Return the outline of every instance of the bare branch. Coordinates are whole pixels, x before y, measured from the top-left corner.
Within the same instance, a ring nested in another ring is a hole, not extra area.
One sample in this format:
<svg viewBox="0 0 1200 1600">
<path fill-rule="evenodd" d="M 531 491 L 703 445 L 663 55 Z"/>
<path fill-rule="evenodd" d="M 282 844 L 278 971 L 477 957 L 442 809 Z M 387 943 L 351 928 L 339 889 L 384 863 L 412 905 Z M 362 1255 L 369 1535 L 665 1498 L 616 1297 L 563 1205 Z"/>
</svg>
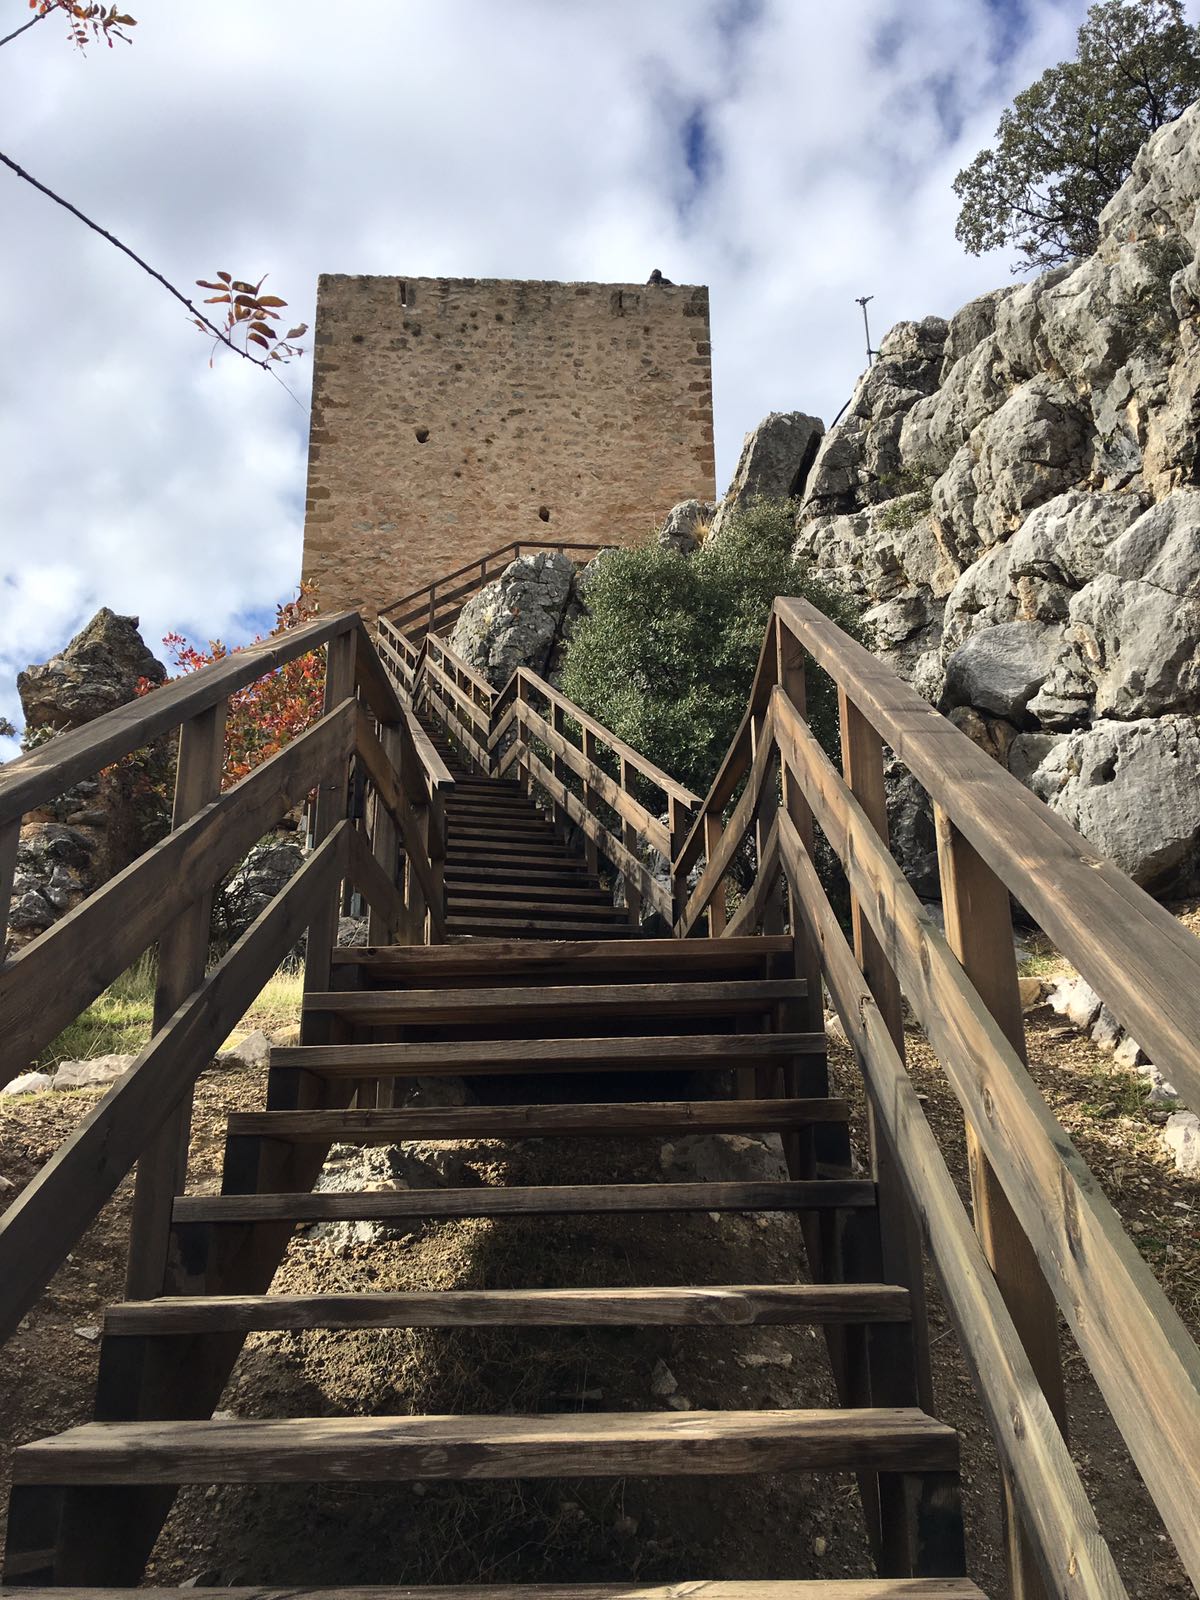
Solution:
<svg viewBox="0 0 1200 1600">
<path fill-rule="evenodd" d="M 50 12 L 39 12 L 17 29 L 0 39 L 0 48 L 8 44 L 35 26 L 47 16 Z"/>
<path fill-rule="evenodd" d="M 121 240 L 87 216 L 75 206 L 35 178 L 7 155 L 0 151 L 0 163 L 9 168 L 14 174 L 61 207 L 128 257 L 184 306 L 195 320 L 211 331 L 215 339 L 244 359 L 265 370 L 270 370 L 268 360 L 259 358 L 239 346 L 190 299 Z"/>
</svg>

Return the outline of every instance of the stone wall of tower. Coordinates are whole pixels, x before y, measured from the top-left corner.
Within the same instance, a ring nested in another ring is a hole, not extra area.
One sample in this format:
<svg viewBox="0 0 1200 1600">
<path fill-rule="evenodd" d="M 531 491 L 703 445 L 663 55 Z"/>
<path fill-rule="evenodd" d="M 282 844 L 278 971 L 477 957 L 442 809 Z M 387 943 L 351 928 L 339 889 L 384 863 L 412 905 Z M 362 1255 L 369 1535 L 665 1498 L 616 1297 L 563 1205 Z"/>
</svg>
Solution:
<svg viewBox="0 0 1200 1600">
<path fill-rule="evenodd" d="M 715 499 L 708 294 L 704 287 L 327 275 L 319 283 L 303 572 L 318 582 L 324 611 L 355 607 L 370 616 L 391 601 L 515 538 L 627 544 L 639 540 L 681 498 Z"/>
</svg>

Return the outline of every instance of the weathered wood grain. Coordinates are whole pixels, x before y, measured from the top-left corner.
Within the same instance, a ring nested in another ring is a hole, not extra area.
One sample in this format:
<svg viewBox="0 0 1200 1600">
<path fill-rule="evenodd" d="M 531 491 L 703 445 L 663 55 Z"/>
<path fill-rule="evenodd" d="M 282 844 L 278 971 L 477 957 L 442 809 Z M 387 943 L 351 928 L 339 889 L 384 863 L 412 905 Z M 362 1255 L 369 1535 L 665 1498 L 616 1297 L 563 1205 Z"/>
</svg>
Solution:
<svg viewBox="0 0 1200 1600">
<path fill-rule="evenodd" d="M 1200 1103 L 1200 941 L 1067 824 L 886 667 L 805 602 L 780 599 L 775 608 L 821 665 L 833 674 L 899 757 L 1043 930 L 1116 1014 L 1188 1103 Z"/>
<path fill-rule="evenodd" d="M 875 1204 L 875 1185 L 868 1181 L 831 1179 L 753 1182 L 554 1185 L 351 1192 L 179 1196 L 173 1205 L 176 1223 L 219 1223 L 275 1221 L 384 1220 L 411 1217 L 442 1218 L 457 1217 L 604 1214 L 638 1214 L 710 1211 L 776 1211 L 868 1207 Z"/>
<path fill-rule="evenodd" d="M 185 1189 L 191 1117 L 191 1091 L 184 1092 L 178 1104 L 139 1153 L 130 1232 L 126 1293 L 134 1299 L 159 1294 L 164 1283 L 173 1196 Z M 152 1033 L 157 1034 L 204 979 L 209 944 L 212 889 L 191 903 L 160 937 Z M 227 706 L 223 701 L 186 722 L 180 729 L 172 819 L 173 829 L 181 826 L 220 795 Z"/>
<path fill-rule="evenodd" d="M 205 894 L 288 809 L 301 802 L 317 776 L 345 763 L 353 743 L 354 709 L 345 701 L 338 708 L 152 848 L 23 949 L 0 970 L 0 1083 L 25 1070 L 40 1051 L 195 901 Z"/>
<path fill-rule="evenodd" d="M 247 1009 L 345 870 L 349 825 L 345 823 L 320 846 L 141 1053 L 0 1218 L 0 1282 L 5 1286 L 0 1311 L 0 1340 L 7 1337 L 144 1148 Z"/>
<path fill-rule="evenodd" d="M 1038 1091 L 1019 1056 L 966 977 L 944 939 L 805 724 L 777 697 L 777 731 L 783 754 L 838 856 L 972 1124 L 1063 1312 L 1192 1576 L 1200 1579 L 1200 1458 L 1193 1446 L 1200 1433 L 1200 1353 L 1077 1151 Z"/>
<path fill-rule="evenodd" d="M 0 823 L 10 822 L 50 801 L 68 788 L 131 751 L 154 741 L 191 717 L 224 700 L 233 692 L 287 663 L 358 627 L 357 612 L 343 612 L 269 639 L 225 657 L 198 672 L 181 677 L 82 726 L 64 734 L 0 767 Z"/>
<path fill-rule="evenodd" d="M 997 1445 L 1017 1487 L 1053 1594 L 1065 1600 L 1124 1600 L 1126 1593 L 1077 1473 L 983 1253 L 885 1021 L 847 944 L 791 817 L 781 816 L 780 846 L 796 903 L 804 916 L 848 1040 L 898 1159 L 898 1166 L 929 1242 L 931 1255 Z"/>
<path fill-rule="evenodd" d="M 637 1583 L 589 1584 L 513 1585 L 410 1587 L 338 1585 L 336 1589 L 297 1587 L 274 1589 L 262 1587 L 192 1588 L 187 1593 L 196 1600 L 987 1600 L 969 1579 L 823 1579 L 733 1581 L 695 1580 L 658 1586 Z M 87 1600 L 178 1600 L 177 1590 L 156 1588 L 118 1589 L 89 1587 Z M 0 1588 L 0 1600 L 62 1600 L 62 1588 Z"/>
<path fill-rule="evenodd" d="M 234 1113 L 227 1119 L 229 1136 L 249 1135 L 298 1141 L 386 1144 L 402 1140 L 489 1138 L 677 1132 L 778 1131 L 808 1126 L 817 1121 L 845 1121 L 849 1115 L 847 1101 L 834 1099 L 774 1099 L 749 1101 L 650 1101 L 521 1105 L 428 1107 L 396 1109 Z"/>
<path fill-rule="evenodd" d="M 721 1069 L 728 1065 L 763 1063 L 768 1059 L 811 1053 L 824 1054 L 826 1043 L 824 1033 L 746 1033 L 731 1034 L 628 1037 L 552 1038 L 330 1044 L 272 1049 L 271 1065 L 333 1075 L 356 1071 L 361 1076 L 395 1073 L 497 1074 L 577 1066 L 595 1071 L 611 1066 L 614 1070 Z"/>
<path fill-rule="evenodd" d="M 251 1421 L 188 1421 L 88 1424 L 20 1448 L 13 1459 L 15 1482 L 97 1484 L 326 1481 L 389 1481 L 507 1477 L 647 1475 L 705 1475 L 846 1469 L 866 1465 L 890 1471 L 953 1469 L 958 1461 L 955 1431 L 917 1411 L 867 1409 L 859 1411 L 694 1411 L 687 1413 L 570 1413 L 565 1415 L 309 1418 Z"/>
<path fill-rule="evenodd" d="M 296 1294 L 176 1297 L 119 1305 L 105 1311 L 105 1336 L 324 1329 L 490 1326 L 689 1326 L 815 1325 L 831 1321 L 850 1323 L 905 1320 L 908 1314 L 907 1292 L 889 1285 L 854 1284 L 837 1286 L 799 1284 L 653 1288 L 444 1290 L 435 1292 Z"/>
<path fill-rule="evenodd" d="M 762 1012 L 777 1004 L 804 996 L 806 989 L 801 980 L 748 978 L 741 980 L 544 986 L 481 987 L 474 990 L 416 989 L 312 992 L 304 995 L 304 1010 L 340 1015 L 356 1023 L 397 1025 L 466 1022 L 482 1019 L 516 1020 L 581 1014 L 588 1016 L 668 1015 L 680 1011 L 690 1016 Z"/>
</svg>

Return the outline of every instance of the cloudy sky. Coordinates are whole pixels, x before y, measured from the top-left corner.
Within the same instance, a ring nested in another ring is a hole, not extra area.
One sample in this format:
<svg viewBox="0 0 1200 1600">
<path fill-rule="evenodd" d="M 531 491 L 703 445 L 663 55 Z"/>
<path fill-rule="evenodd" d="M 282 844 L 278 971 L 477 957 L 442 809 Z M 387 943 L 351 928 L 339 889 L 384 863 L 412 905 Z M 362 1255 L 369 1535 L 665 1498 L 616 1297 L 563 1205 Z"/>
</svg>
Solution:
<svg viewBox="0 0 1200 1600">
<path fill-rule="evenodd" d="M 640 281 L 657 265 L 673 280 L 711 285 L 719 481 L 729 478 L 744 433 L 769 409 L 803 409 L 832 418 L 865 361 L 857 295 L 870 293 L 875 340 L 893 321 L 954 308 L 1008 276 L 1006 258 L 968 259 L 954 240 L 953 174 L 988 140 L 1010 96 L 1070 49 L 1086 0 L 444 0 L 418 5 L 409 0 L 128 0 L 138 20 L 131 45 L 75 52 L 54 15 L 0 50 L 0 149 L 102 222 L 181 286 L 225 268 L 251 278 L 265 272 L 299 319 L 310 320 L 318 271 Z M 238 641 L 252 635 L 299 577 L 310 364 L 287 370 L 294 396 L 232 356 L 215 363 L 180 307 L 101 239 L 0 168 L 0 713 L 19 721 L 15 672 L 59 648 L 101 603 L 139 616 L 151 644 L 168 630 Z M 0 37 L 29 17 L 26 0 L 0 0 Z"/>
</svg>

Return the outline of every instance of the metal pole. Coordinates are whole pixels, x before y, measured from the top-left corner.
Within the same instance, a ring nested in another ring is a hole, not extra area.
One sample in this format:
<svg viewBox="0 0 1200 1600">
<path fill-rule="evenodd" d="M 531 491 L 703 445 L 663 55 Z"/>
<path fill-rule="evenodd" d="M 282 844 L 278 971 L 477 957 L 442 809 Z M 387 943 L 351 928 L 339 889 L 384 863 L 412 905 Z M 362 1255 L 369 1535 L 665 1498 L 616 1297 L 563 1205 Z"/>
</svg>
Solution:
<svg viewBox="0 0 1200 1600">
<path fill-rule="evenodd" d="M 862 309 L 869 366 L 873 364 L 874 359 L 878 352 L 872 348 L 867 309 L 868 302 L 873 299 L 873 295 L 857 297 L 856 301 Z"/>
</svg>

